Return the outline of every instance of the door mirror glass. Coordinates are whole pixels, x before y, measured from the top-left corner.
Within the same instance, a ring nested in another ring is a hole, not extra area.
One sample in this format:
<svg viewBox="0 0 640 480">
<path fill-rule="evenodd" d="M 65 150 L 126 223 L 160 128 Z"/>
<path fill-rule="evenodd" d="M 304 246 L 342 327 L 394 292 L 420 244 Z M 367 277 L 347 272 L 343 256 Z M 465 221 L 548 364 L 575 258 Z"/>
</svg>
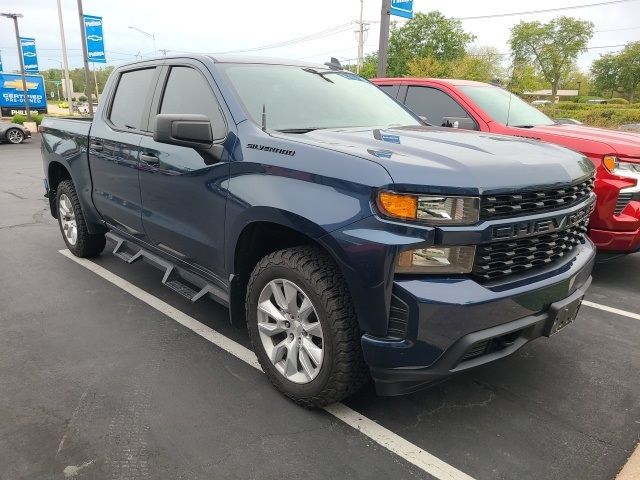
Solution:
<svg viewBox="0 0 640 480">
<path fill-rule="evenodd" d="M 468 117 L 443 117 L 441 126 L 446 127 L 468 130 L 478 130 L 477 126 L 474 120 Z"/>
<path fill-rule="evenodd" d="M 153 137 L 156 142 L 188 147 L 199 149 L 206 149 L 212 146 L 214 138 L 211 123 L 207 116 L 199 114 L 158 114 L 156 117 L 156 123 Z"/>
</svg>

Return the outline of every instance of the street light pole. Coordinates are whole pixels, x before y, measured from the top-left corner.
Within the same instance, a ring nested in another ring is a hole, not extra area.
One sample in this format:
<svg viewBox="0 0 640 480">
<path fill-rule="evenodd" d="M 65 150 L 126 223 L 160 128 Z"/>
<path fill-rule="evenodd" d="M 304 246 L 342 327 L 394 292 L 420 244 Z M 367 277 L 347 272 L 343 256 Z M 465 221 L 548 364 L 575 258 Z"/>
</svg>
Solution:
<svg viewBox="0 0 640 480">
<path fill-rule="evenodd" d="M 86 91 L 87 95 L 89 115 L 93 116 L 94 113 L 93 110 L 92 87 L 89 70 L 88 57 L 84 19 L 83 9 L 82 4 L 82 0 L 77 0 L 79 18 L 81 34 L 82 45 L 83 55 L 83 59 L 85 74 Z"/>
<path fill-rule="evenodd" d="M 27 121 L 31 122 L 31 117 L 27 85 L 24 68 L 24 64 L 20 40 L 19 28 L 17 19 L 23 16 L 22 14 L 8 13 L 1 13 L 2 16 L 13 19 L 16 38 L 16 42 L 18 53 L 22 83 L 24 95 L 24 99 Z"/>
<path fill-rule="evenodd" d="M 48 58 L 48 60 L 56 62 L 60 64 L 60 69 L 62 73 L 63 69 L 62 62 L 58 60 L 54 59 Z M 56 84 L 57 94 L 58 101 L 60 101 L 60 87 L 58 83 L 54 83 Z"/>
<path fill-rule="evenodd" d="M 388 58 L 389 35 L 390 21 L 390 14 L 391 4 L 390 0 L 382 0 L 381 17 L 378 60 L 377 73 L 377 77 L 380 78 L 386 77 Z"/>
<path fill-rule="evenodd" d="M 130 26 L 127 28 L 135 30 L 144 35 L 152 39 L 153 43 L 154 53 L 156 56 L 158 52 L 156 47 L 156 43 L 155 34 L 146 32 L 138 28 L 133 26 Z"/>
<path fill-rule="evenodd" d="M 64 88 L 66 100 L 68 104 L 69 112 L 70 115 L 73 115 L 73 108 L 71 98 L 72 93 L 71 90 L 71 85 L 68 66 L 68 62 L 66 46 L 66 42 L 65 38 L 61 4 L 61 0 L 57 0 L 57 5 L 62 51 L 63 56 L 64 74 L 65 88 Z"/>
</svg>

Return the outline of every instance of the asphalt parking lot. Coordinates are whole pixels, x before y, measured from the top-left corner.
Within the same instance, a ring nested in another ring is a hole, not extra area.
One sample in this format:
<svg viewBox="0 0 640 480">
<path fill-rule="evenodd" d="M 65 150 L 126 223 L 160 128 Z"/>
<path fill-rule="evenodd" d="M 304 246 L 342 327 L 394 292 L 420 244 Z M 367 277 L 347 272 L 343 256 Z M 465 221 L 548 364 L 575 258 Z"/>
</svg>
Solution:
<svg viewBox="0 0 640 480">
<path fill-rule="evenodd" d="M 174 320 L 183 313 L 245 347 L 249 344 L 245 330 L 229 325 L 226 309 L 208 300 L 193 305 L 159 284 L 160 272 L 141 262 L 129 266 L 107 252 L 94 262 L 123 282 L 119 286 L 59 253 L 65 246 L 43 196 L 39 138 L 22 145 L 0 145 L 0 459 L 0 479 L 133 479 L 432 478 L 407 455 L 399 454 L 327 412 L 303 410 L 279 395 L 259 371 Z M 510 358 L 406 397 L 380 398 L 369 387 L 346 402 L 347 408 L 452 466 L 451 479 L 460 471 L 474 479 L 614 479 L 640 440 L 640 280 L 640 253 L 597 264 L 587 300 L 595 304 L 631 312 L 636 318 L 584 305 L 577 322 L 552 338 L 535 341 Z M 174 308 L 163 313 L 130 291 L 136 287 Z"/>
</svg>

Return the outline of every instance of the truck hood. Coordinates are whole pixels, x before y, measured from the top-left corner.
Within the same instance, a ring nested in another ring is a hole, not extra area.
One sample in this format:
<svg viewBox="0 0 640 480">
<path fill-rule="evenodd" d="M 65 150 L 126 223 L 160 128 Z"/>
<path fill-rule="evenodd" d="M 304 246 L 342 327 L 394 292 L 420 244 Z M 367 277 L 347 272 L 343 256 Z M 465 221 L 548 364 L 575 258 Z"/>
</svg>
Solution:
<svg viewBox="0 0 640 480">
<path fill-rule="evenodd" d="M 536 126 L 526 130 L 532 133 L 538 133 L 545 136 L 541 140 L 550 141 L 554 141 L 552 137 L 562 137 L 580 140 L 601 142 L 609 146 L 611 150 L 610 153 L 615 153 L 623 157 L 636 157 L 640 162 L 640 134 L 629 132 L 618 131 L 581 125 L 552 125 L 548 126 Z"/>
<path fill-rule="evenodd" d="M 388 171 L 398 190 L 438 193 L 481 194 L 489 192 L 514 191 L 524 188 L 534 188 L 571 183 L 592 173 L 594 169 L 593 164 L 585 157 L 575 152 L 549 144 L 542 144 L 538 141 L 485 133 L 435 127 L 412 126 L 382 129 L 371 129 L 317 130 L 301 135 L 295 135 L 295 139 L 304 143 L 359 156 L 378 163 Z M 282 135 L 290 140 L 294 135 Z"/>
</svg>

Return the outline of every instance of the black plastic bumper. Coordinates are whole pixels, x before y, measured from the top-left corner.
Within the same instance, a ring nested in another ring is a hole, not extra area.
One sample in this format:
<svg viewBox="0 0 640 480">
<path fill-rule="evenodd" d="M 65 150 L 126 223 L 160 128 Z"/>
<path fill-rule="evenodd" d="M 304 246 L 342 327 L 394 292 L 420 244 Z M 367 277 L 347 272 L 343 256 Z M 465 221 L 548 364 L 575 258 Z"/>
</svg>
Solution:
<svg viewBox="0 0 640 480">
<path fill-rule="evenodd" d="M 453 344 L 433 365 L 421 368 L 387 368 L 371 367 L 371 374 L 375 381 L 377 394 L 387 396 L 402 395 L 414 392 L 453 375 L 497 360 L 513 354 L 528 342 L 548 333 L 550 325 L 555 320 L 559 310 L 583 297 L 591 282 L 591 277 L 570 296 L 550 306 L 547 311 L 466 335 Z"/>
</svg>

